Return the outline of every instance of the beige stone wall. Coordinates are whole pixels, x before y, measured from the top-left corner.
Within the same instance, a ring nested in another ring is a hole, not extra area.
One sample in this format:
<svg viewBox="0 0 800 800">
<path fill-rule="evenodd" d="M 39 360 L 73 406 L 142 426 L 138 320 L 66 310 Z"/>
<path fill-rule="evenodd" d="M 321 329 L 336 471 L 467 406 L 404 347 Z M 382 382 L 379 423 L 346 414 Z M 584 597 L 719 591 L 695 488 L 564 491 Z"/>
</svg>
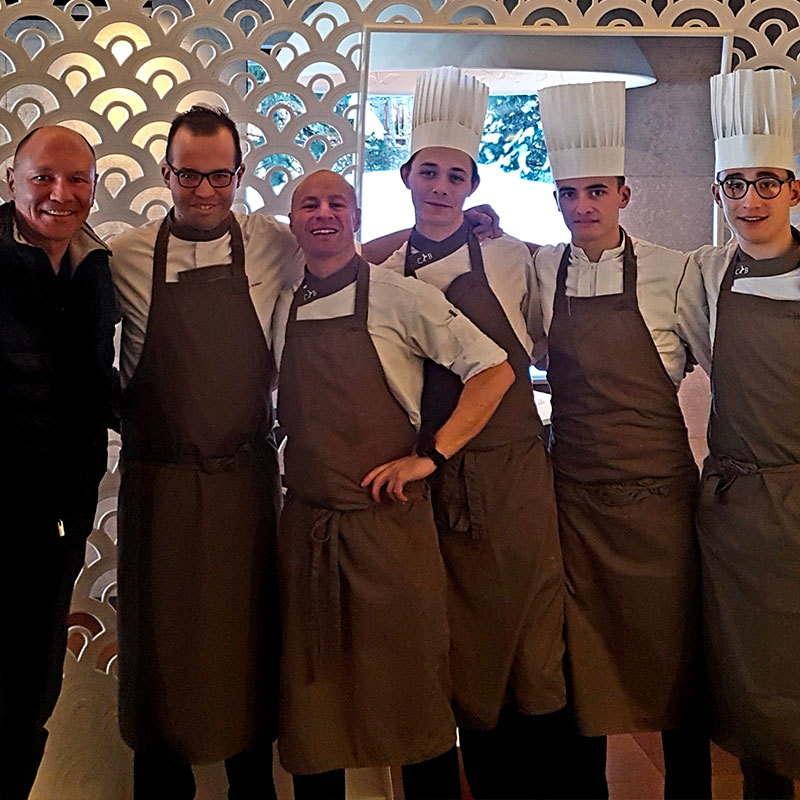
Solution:
<svg viewBox="0 0 800 800">
<path fill-rule="evenodd" d="M 719 71 L 721 60 L 721 40 L 636 37 L 656 76 L 657 82 L 651 86 L 627 91 L 626 168 L 628 181 L 632 188 L 632 202 L 623 213 L 623 223 L 633 234 L 660 244 L 682 250 L 689 250 L 711 242 L 713 202 L 710 187 L 713 177 L 714 152 L 709 105 L 709 76 Z"/>
</svg>

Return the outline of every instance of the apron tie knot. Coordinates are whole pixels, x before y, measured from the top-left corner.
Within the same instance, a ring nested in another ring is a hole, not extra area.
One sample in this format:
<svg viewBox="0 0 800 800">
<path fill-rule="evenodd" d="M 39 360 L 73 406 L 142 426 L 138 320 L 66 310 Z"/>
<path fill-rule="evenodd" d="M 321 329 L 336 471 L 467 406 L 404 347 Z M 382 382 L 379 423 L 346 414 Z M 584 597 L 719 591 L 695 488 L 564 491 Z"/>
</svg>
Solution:
<svg viewBox="0 0 800 800">
<path fill-rule="evenodd" d="M 198 465 L 202 472 L 210 474 L 234 471 L 240 468 L 253 451 L 253 446 L 249 443 L 245 443 L 233 455 L 228 456 L 204 459 Z"/>
<path fill-rule="evenodd" d="M 753 463 L 740 461 L 728 456 L 714 457 L 708 472 L 709 476 L 717 476 L 719 480 L 715 489 L 715 494 L 723 498 L 726 493 L 740 476 L 752 475 L 757 473 L 761 470 L 758 465 Z"/>
<path fill-rule="evenodd" d="M 474 455 L 463 449 L 428 479 L 433 491 L 438 494 L 438 501 L 433 504 L 435 509 L 442 508 L 445 519 L 441 521 L 448 530 L 457 533 L 470 533 L 473 540 L 483 539 L 487 527 L 486 512 L 480 480 L 480 472 Z"/>
</svg>

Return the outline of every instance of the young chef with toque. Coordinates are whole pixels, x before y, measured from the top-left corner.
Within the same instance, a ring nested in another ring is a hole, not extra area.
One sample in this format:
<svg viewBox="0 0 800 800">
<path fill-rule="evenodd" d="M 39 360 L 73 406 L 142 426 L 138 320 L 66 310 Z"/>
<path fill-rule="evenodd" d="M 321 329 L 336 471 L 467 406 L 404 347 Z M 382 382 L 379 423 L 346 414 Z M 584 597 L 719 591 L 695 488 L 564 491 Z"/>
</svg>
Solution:
<svg viewBox="0 0 800 800">
<path fill-rule="evenodd" d="M 450 302 L 508 353 L 516 380 L 481 433 L 442 463 L 429 479 L 442 554 L 447 574 L 454 703 L 464 767 L 474 798 L 553 796 L 559 775 L 553 755 L 565 700 L 563 669 L 563 578 L 551 469 L 542 439 L 543 427 L 534 402 L 529 372 L 534 344 L 542 338 L 537 286 L 526 244 L 506 235 L 479 243 L 461 209 L 478 184 L 476 161 L 488 99 L 488 87 L 452 66 L 422 73 L 415 90 L 411 156 L 400 172 L 411 194 L 416 220 L 407 242 L 383 265 L 439 288 Z M 442 366 L 426 362 L 420 440 L 429 440 L 456 405 L 460 386 L 455 375 Z"/>
<path fill-rule="evenodd" d="M 629 236 L 619 225 L 619 213 L 630 201 L 630 188 L 624 183 L 625 105 L 623 82 L 552 86 L 539 91 L 542 122 L 555 183 L 556 201 L 573 238 L 569 244 L 539 247 L 534 256 L 549 351 L 548 378 L 552 388 L 552 453 L 561 540 L 567 584 L 565 619 L 568 699 L 577 727 L 569 773 L 576 781 L 569 791 L 576 797 L 607 797 L 605 763 L 607 734 L 662 731 L 666 766 L 665 797 L 710 797 L 709 744 L 700 727 L 700 628 L 699 563 L 694 517 L 698 477 L 676 393 L 691 355 L 703 360 L 708 352 L 703 291 L 698 272 L 687 270 L 687 256 Z"/>
<path fill-rule="evenodd" d="M 692 256 L 701 269 L 708 297 L 713 354 L 711 375 L 713 400 L 708 435 L 710 452 L 702 476 L 698 518 L 703 570 L 703 621 L 712 739 L 741 758 L 746 798 L 791 798 L 795 794 L 791 778 L 800 778 L 800 450 L 800 428 L 798 338 L 800 331 L 800 233 L 790 225 L 790 210 L 800 202 L 800 187 L 794 174 L 791 75 L 783 70 L 739 70 L 710 79 L 716 155 L 714 195 L 736 237 L 726 247 L 702 247 Z"/>
</svg>

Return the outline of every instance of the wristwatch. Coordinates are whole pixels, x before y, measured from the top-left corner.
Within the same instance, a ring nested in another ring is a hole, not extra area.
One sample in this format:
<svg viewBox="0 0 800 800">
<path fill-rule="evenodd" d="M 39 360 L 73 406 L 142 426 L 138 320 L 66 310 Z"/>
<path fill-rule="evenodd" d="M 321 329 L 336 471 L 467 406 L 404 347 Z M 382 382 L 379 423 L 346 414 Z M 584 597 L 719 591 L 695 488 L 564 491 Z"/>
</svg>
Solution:
<svg viewBox="0 0 800 800">
<path fill-rule="evenodd" d="M 441 467 L 447 462 L 447 458 L 442 453 L 437 450 L 433 441 L 427 442 L 419 441 L 416 450 L 417 455 L 430 458 L 434 463 L 437 469 Z"/>
</svg>

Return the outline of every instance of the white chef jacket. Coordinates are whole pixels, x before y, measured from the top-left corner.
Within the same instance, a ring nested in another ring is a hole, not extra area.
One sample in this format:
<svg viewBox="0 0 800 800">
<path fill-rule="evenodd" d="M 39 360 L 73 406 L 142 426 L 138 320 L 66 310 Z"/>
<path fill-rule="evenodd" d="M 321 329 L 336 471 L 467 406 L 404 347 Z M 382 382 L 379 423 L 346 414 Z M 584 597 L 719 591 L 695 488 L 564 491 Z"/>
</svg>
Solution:
<svg viewBox="0 0 800 800">
<path fill-rule="evenodd" d="M 480 243 L 486 277 L 490 287 L 497 298 L 517 338 L 527 353 L 537 360 L 546 352 L 539 294 L 539 289 L 530 252 L 524 242 L 504 234 L 498 238 L 486 240 Z M 417 278 L 445 292 L 455 278 L 470 271 L 468 244 L 449 255 L 416 269 Z M 404 274 L 406 245 L 404 245 L 380 265 L 399 274 Z"/>
<path fill-rule="evenodd" d="M 163 220 L 159 219 L 117 235 L 112 241 L 111 272 L 123 316 L 120 374 L 123 387 L 127 385 L 140 359 L 145 338 L 152 291 L 153 259 L 156 236 Z M 241 228 L 245 254 L 245 270 L 249 283 L 249 293 L 267 341 L 272 339 L 271 327 L 275 303 L 282 288 L 301 277 L 304 260 L 295 238 L 287 226 L 266 215 L 261 214 L 243 215 L 236 212 L 235 216 Z M 189 241 L 170 235 L 165 279 L 169 282 L 177 282 L 179 272 L 231 261 L 230 236 L 228 232 L 211 241 Z"/>
<path fill-rule="evenodd" d="M 631 237 L 634 252 L 637 257 L 637 298 L 639 309 L 666 370 L 673 382 L 679 385 L 686 371 L 687 347 L 700 365 L 707 371 L 710 367 L 710 344 L 708 330 L 708 312 L 703 284 L 699 269 L 686 254 Z M 623 245 L 603 252 L 598 262 L 591 262 L 582 248 L 572 245 L 570 264 L 567 272 L 566 295 L 573 297 L 588 297 L 621 294 L 623 287 Z M 552 317 L 558 268 L 566 244 L 541 246 L 534 255 L 533 262 L 538 281 L 544 330 L 548 332 Z"/>
<path fill-rule="evenodd" d="M 690 253 L 690 260 L 701 273 L 707 297 L 710 326 L 710 338 L 713 345 L 716 330 L 717 314 L 717 306 L 722 282 L 728 267 L 737 249 L 737 242 L 735 238 L 724 246 L 703 246 Z M 800 301 L 800 267 L 787 273 L 771 276 L 749 277 L 745 274 L 735 277 L 731 288 L 733 292 L 753 295 L 772 299 Z"/>
<path fill-rule="evenodd" d="M 371 267 L 367 328 L 375 348 L 389 388 L 418 430 L 420 423 L 420 406 L 423 383 L 423 362 L 428 358 L 452 370 L 465 382 L 484 370 L 502 363 L 507 359 L 506 353 L 449 303 L 437 289 L 413 278 L 405 278 L 380 267 Z M 326 319 L 352 315 L 355 310 L 355 281 L 337 292 L 316 299 L 298 308 L 297 320 Z M 286 325 L 294 293 L 302 281 L 302 277 L 289 289 L 282 291 L 277 302 L 273 324 L 273 350 L 279 369 L 285 343 Z"/>
</svg>

